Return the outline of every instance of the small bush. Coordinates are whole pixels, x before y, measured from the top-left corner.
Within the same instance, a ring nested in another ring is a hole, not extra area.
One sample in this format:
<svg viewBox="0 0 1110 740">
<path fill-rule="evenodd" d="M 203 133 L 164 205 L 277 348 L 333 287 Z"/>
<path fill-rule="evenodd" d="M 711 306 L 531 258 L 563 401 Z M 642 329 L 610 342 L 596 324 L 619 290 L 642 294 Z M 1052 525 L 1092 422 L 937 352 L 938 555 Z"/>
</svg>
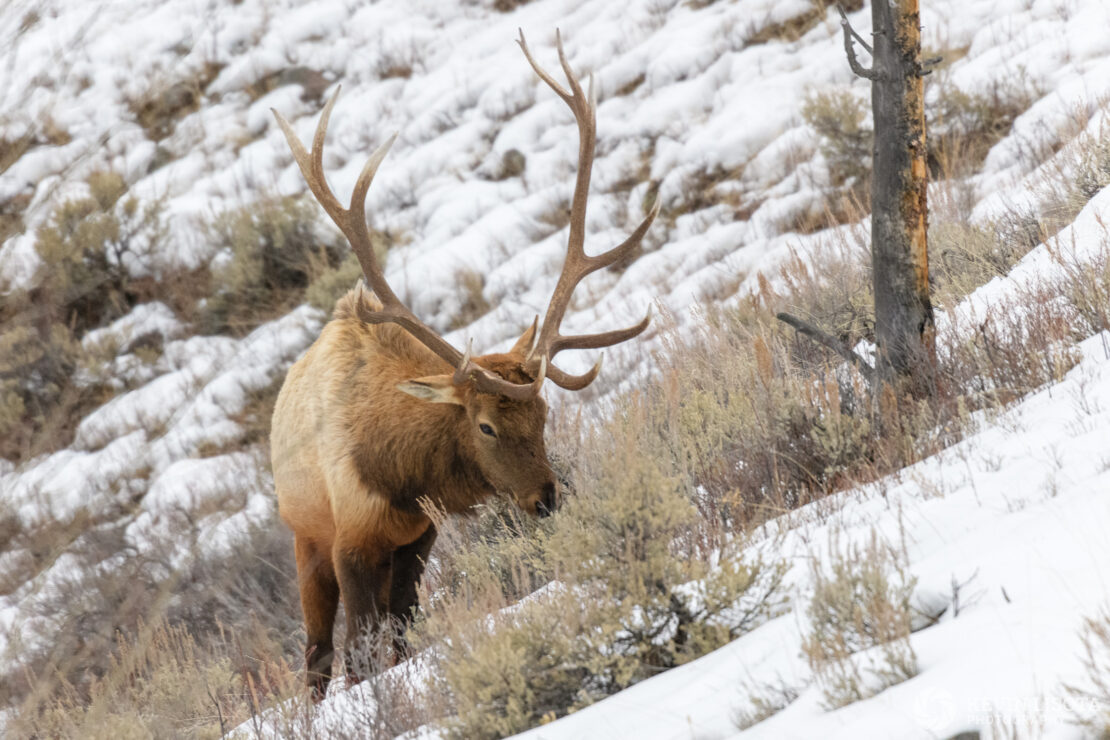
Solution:
<svg viewBox="0 0 1110 740">
<path fill-rule="evenodd" d="M 810 7 L 786 20 L 773 23 L 769 22 L 750 35 L 745 40 L 746 44 L 751 45 L 766 43 L 774 40 L 790 43 L 796 42 L 816 26 L 826 17 L 830 3 L 826 0 L 811 0 Z M 847 0 L 841 4 L 847 12 L 854 12 L 862 7 L 862 0 Z M 693 6 L 698 8 L 698 3 Z M 707 4 L 702 1 L 701 5 Z"/>
<path fill-rule="evenodd" d="M 506 13 L 514 11 L 518 7 L 528 4 L 531 0 L 492 0 L 492 7 L 496 12 Z"/>
<path fill-rule="evenodd" d="M 361 266 L 355 253 L 345 243 L 339 248 L 343 256 L 337 265 L 327 267 L 317 272 L 305 291 L 305 299 L 312 305 L 330 314 L 337 300 L 344 295 L 364 277 Z M 370 234 L 372 247 L 379 264 L 385 265 L 387 253 L 391 246 L 398 242 L 396 235 L 371 229 Z"/>
<path fill-rule="evenodd" d="M 378 79 L 383 80 L 392 78 L 409 79 L 415 71 L 423 69 L 428 51 L 426 46 L 412 38 L 402 41 L 390 40 L 382 35 L 380 46 L 381 52 L 375 64 L 375 69 Z"/>
<path fill-rule="evenodd" d="M 86 391 L 75 386 L 72 379 L 85 354 L 67 326 L 58 324 L 47 327 L 44 334 L 24 323 L 10 325 L 0 335 L 0 456 L 18 461 L 53 447 L 62 446 L 73 435 L 69 425 L 75 426 L 78 419 L 97 401 L 107 400 L 107 389 L 93 389 Z"/>
<path fill-rule="evenodd" d="M 257 100 L 275 89 L 289 85 L 299 85 L 302 89 L 301 99 L 305 101 L 318 101 L 332 83 L 318 70 L 303 66 L 293 66 L 270 72 L 247 86 L 246 91 L 252 101 Z"/>
<path fill-rule="evenodd" d="M 148 258 L 151 246 L 165 235 L 158 203 L 142 207 L 134 198 L 122 199 L 127 187 L 122 178 L 114 173 L 96 173 L 88 179 L 90 196 L 67 202 L 58 207 L 47 224 L 37 231 L 35 248 L 44 264 L 36 278 L 36 284 L 27 297 L 48 320 L 70 326 L 79 336 L 87 329 L 102 325 L 123 315 L 136 303 L 138 298 L 128 269 Z"/>
<path fill-rule="evenodd" d="M 849 184 L 857 190 L 861 202 L 868 202 L 865 191 L 870 179 L 873 137 L 868 109 L 864 101 L 847 90 L 830 92 L 812 92 L 807 95 L 802 108 L 802 118 L 822 138 L 821 151 L 827 162 L 833 185 Z"/>
<path fill-rule="evenodd" d="M 1040 285 L 1022 289 L 1012 301 L 994 306 L 987 315 L 972 318 L 971 325 L 949 325 L 938 339 L 938 375 L 943 386 L 942 393 L 956 403 L 964 403 L 969 409 L 999 408 L 1049 383 L 1059 381 L 1080 358 L 1074 342 L 1087 336 L 1073 306 L 1059 299 L 1060 286 Z M 1012 316 L 1021 311 L 1022 322 L 1012 322 Z"/>
<path fill-rule="evenodd" d="M 225 265 L 213 268 L 215 293 L 207 302 L 201 324 L 208 333 L 244 334 L 265 321 L 285 313 L 304 299 L 306 289 L 320 279 L 331 281 L 318 284 L 314 294 L 317 300 L 323 300 L 323 294 L 334 287 L 335 276 L 328 273 L 340 267 L 349 250 L 334 233 L 321 232 L 317 220 L 318 208 L 311 199 L 303 197 L 269 197 L 243 208 L 227 212 L 216 218 L 209 230 L 212 240 L 230 257 Z"/>
<path fill-rule="evenodd" d="M 1059 162 L 1055 162 L 1048 176 L 1038 189 L 1037 211 L 1040 240 L 1046 240 L 1072 221 L 1095 195 L 1110 184 L 1110 126 L 1104 118 L 1096 134 L 1084 132 L 1071 143 Z"/>
<path fill-rule="evenodd" d="M 1049 246 L 1053 259 L 1064 273 L 1060 288 L 1079 320 L 1078 334 L 1079 338 L 1110 330 L 1110 232 L 1104 227 L 1104 232 L 1101 242 L 1089 257 L 1081 257 L 1077 254 L 1076 245 L 1059 242 Z"/>
<path fill-rule="evenodd" d="M 834 709 L 868 697 L 915 675 L 917 671 L 916 657 L 909 641 L 911 626 L 911 599 L 915 581 L 905 574 L 901 560 L 889 547 L 880 544 L 875 533 L 864 547 L 852 546 L 843 553 L 833 552 L 827 571 L 814 561 L 812 568 L 815 589 L 807 611 L 811 629 L 803 641 L 802 649 L 823 691 L 827 708 Z M 873 675 L 872 681 L 864 677 L 864 668 Z"/>
</svg>

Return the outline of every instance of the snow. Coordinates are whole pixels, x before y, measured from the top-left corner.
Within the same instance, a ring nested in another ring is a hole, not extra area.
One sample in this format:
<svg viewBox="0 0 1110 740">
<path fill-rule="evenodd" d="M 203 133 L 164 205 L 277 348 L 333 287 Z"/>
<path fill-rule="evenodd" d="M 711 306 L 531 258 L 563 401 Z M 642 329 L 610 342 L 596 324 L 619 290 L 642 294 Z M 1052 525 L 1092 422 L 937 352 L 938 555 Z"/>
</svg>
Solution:
<svg viewBox="0 0 1110 740">
<path fill-rule="evenodd" d="M 472 336 L 480 349 L 505 349 L 544 307 L 557 277 L 568 230 L 552 224 L 571 193 L 578 138 L 570 112 L 530 71 L 514 41 L 522 27 L 535 57 L 555 73 L 554 28 L 561 28 L 572 67 L 593 76 L 599 93 L 598 141 L 586 235 L 590 254 L 618 243 L 642 220 L 645 196 L 654 189 L 664 209 L 631 266 L 590 276 L 567 315 L 567 334 L 632 324 L 653 304 L 681 328 L 693 320 L 701 303 L 737 301 L 794 253 L 803 259 L 856 226 L 799 236 L 788 226 L 822 202 L 829 186 L 828 167 L 799 111 L 810 90 L 867 91 L 844 63 L 839 21 L 833 9 L 798 41 L 751 42 L 756 33 L 811 9 L 809 0 L 718 2 L 700 8 L 672 0 L 544 0 L 501 15 L 474 3 L 392 0 L 363 4 L 334 0 L 138 0 L 123 4 L 49 0 L 0 6 L 0 143 L 31 135 L 36 143 L 0 175 L 0 205 L 26 198 L 25 230 L 0 244 L 0 291 L 33 284 L 39 262 L 33 235 L 59 202 L 87 194 L 86 176 L 109 168 L 123 175 L 140 201 L 164 200 L 167 236 L 133 272 L 225 264 L 201 227 L 206 218 L 270 194 L 303 193 L 305 186 L 269 111 L 276 107 L 310 140 L 323 100 L 342 84 L 324 155 L 330 184 L 344 201 L 368 153 L 394 131 L 401 132 L 368 195 L 371 225 L 399 236 L 386 265 L 390 281 L 413 310 L 459 346 Z M 942 737 L 989 722 L 992 707 L 1017 716 L 1077 676 L 1076 621 L 1108 597 L 1098 564 L 1106 561 L 1105 440 L 1110 387 L 1103 335 L 1083 344 L 1084 359 L 1062 382 L 1029 398 L 992 427 L 875 488 L 840 494 L 835 518 L 803 526 L 807 511 L 783 521 L 775 547 L 800 563 L 818 555 L 834 530 L 860 538 L 875 528 L 891 537 L 903 526 L 919 598 L 941 602 L 971 574 L 978 601 L 913 636 L 922 674 L 867 701 L 825 712 L 811 684 L 791 707 L 750 732 L 771 737 L 857 736 Z M 276 381 L 316 336 L 325 317 L 303 306 L 241 338 L 197 336 L 166 304 L 151 301 L 81 341 L 112 356 L 105 369 L 119 394 L 79 422 L 72 446 L 17 466 L 0 461 L 0 510 L 25 527 L 118 509 L 137 553 L 173 534 L 177 513 L 198 513 L 201 540 L 229 549 L 248 528 L 273 516 L 270 485 L 251 450 L 203 456 L 240 438 L 239 416 L 252 394 Z M 942 74 L 961 89 L 989 94 L 1010 85 L 1033 101 L 968 183 L 978 223 L 1019 210 L 1071 171 L 1082 137 L 1104 137 L 1110 86 L 1110 5 L 1096 0 L 938 0 L 922 4 L 926 46 L 956 59 Z M 531 733 L 546 738 L 606 735 L 730 737 L 746 684 L 807 681 L 799 651 L 802 599 L 794 611 L 711 655 Z M 7 655 L 14 629 L 26 647 L 49 637 L 49 623 L 28 618 L 79 566 L 64 553 L 44 573 L 0 599 L 0 655 Z M 1032 284 L 1058 277 L 1061 270 L 1043 246 L 956 308 L 952 320 L 986 315 Z M 200 79 L 206 69 L 216 75 L 166 138 L 156 142 L 136 119 L 135 106 Z M 610 351 L 594 397 L 629 387 L 649 371 L 659 342 L 654 328 L 635 344 Z M 1058 243 L 1082 259 L 1107 241 L 1110 195 L 1104 190 L 1059 234 Z M 483 297 L 495 308 L 468 326 L 447 332 L 464 301 L 462 269 L 484 276 Z M 321 73 L 326 90 L 291 81 L 268 91 L 251 86 L 297 65 Z M 692 187 L 707 174 L 718 180 L 719 203 L 683 214 Z M 524 156 L 524 172 L 500 180 L 502 158 L 512 149 Z M 559 362 L 574 373 L 593 365 L 595 353 L 573 352 Z M 1059 711 L 1050 711 L 1045 736 L 1075 734 Z M 157 335 L 162 356 L 144 361 L 135 344 Z M 47 123 L 69 136 L 52 144 L 44 134 Z M 866 8 L 850 15 L 857 29 L 870 22 Z M 792 587 L 803 596 L 807 583 L 796 567 Z M 18 31 L 32 8 L 40 20 Z"/>
</svg>

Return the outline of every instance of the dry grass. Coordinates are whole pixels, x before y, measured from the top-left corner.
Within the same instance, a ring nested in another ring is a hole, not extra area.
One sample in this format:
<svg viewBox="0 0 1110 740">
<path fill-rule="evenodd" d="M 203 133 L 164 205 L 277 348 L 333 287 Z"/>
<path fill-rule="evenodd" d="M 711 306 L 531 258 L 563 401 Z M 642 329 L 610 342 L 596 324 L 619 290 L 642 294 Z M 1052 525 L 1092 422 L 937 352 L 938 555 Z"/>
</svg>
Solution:
<svg viewBox="0 0 1110 740">
<path fill-rule="evenodd" d="M 254 530 L 241 545 L 241 551 L 219 555 L 196 548 L 182 566 L 158 561 L 156 549 L 150 555 L 119 560 L 124 527 L 107 517 L 104 523 L 35 532 L 36 541 L 53 540 L 56 551 L 92 564 L 107 557 L 114 567 L 86 570 L 81 578 L 60 585 L 54 600 L 40 605 L 56 623 L 56 641 L 19 654 L 24 673 L 8 676 L 4 702 L 16 710 L 5 731 L 10 737 L 217 737 L 273 701 L 301 698 L 299 621 L 288 535 L 278 524 Z"/>
<path fill-rule="evenodd" d="M 927 141 L 930 176 L 935 179 L 957 179 L 966 177 L 977 172 L 992 147 L 1008 135 L 1016 118 L 1045 93 L 1023 76 L 1012 76 L 995 82 L 984 91 L 969 93 L 954 86 L 942 71 L 933 86 L 937 91 L 936 96 L 931 96 L 927 110 L 929 133 Z"/>
<path fill-rule="evenodd" d="M 218 75 L 223 66 L 213 62 L 207 62 L 189 74 L 173 79 L 166 77 L 156 79 L 142 95 L 126 100 L 127 104 L 136 121 L 146 132 L 149 139 L 156 142 L 167 138 L 174 130 L 178 121 L 199 109 L 206 89 Z"/>
<path fill-rule="evenodd" d="M 827 163 L 833 186 L 848 184 L 859 199 L 865 198 L 870 179 L 872 150 L 874 137 L 867 105 L 864 100 L 847 89 L 828 92 L 810 92 L 804 100 L 801 113 L 803 118 L 821 139 L 821 151 Z"/>
<path fill-rule="evenodd" d="M 788 43 L 796 42 L 825 19 L 832 4 L 826 0 L 811 0 L 810 7 L 804 11 L 781 22 L 766 23 L 757 30 L 747 36 L 745 40 L 747 45 L 754 45 L 777 41 Z M 860 9 L 863 5 L 862 0 L 847 0 L 839 4 L 848 12 L 853 12 Z"/>
<path fill-rule="evenodd" d="M 521 524 L 512 516 L 490 517 L 491 530 L 454 553 L 432 578 L 438 586 L 416 631 L 420 645 L 436 646 L 435 671 L 440 693 L 451 698 L 453 716 L 446 724 L 453 737 L 501 737 L 566 714 L 657 673 L 700 656 L 756 626 L 778 607 L 782 565 L 761 561 L 734 540 L 726 542 L 720 513 L 699 508 L 685 460 L 666 444 L 679 422 L 675 406 L 664 412 L 665 399 L 655 392 L 628 399 L 610 420 L 580 440 L 580 453 L 568 472 L 572 489 L 559 515 L 546 522 Z M 510 610 L 497 612 L 540 585 L 546 586 Z M 721 567 L 710 569 L 709 559 L 718 554 Z"/>
<path fill-rule="evenodd" d="M 1083 649 L 1081 658 L 1085 674 L 1085 679 L 1081 684 L 1064 686 L 1065 699 L 1072 711 L 1074 721 L 1094 737 L 1104 740 L 1110 737 L 1110 610 L 1104 609 L 1095 616 L 1085 618 L 1080 633 Z"/>
<path fill-rule="evenodd" d="M 366 712 L 363 735 L 384 737 L 436 720 L 460 737 L 491 737 L 543 723 L 724 644 L 777 610 L 781 564 L 760 561 L 744 548 L 745 534 L 771 518 L 845 487 L 876 478 L 949 444 L 968 428 L 971 409 L 994 409 L 1060 376 L 1074 360 L 1073 343 L 1102 320 L 1099 312 L 1078 305 L 1087 296 L 1105 311 L 1106 301 L 1090 286 L 1050 301 L 1018 296 L 1030 310 L 1018 329 L 1005 308 L 942 336 L 937 402 L 899 410 L 897 423 L 875 408 L 861 379 L 843 373 L 839 362 L 774 320 L 772 312 L 786 308 L 820 322 L 849 344 L 870 336 L 868 274 L 860 239 L 849 232 L 819 255 L 820 274 L 800 259 L 789 261 L 775 291 L 766 283 L 761 294 L 729 311 L 709 311 L 695 331 L 669 332 L 659 378 L 616 404 L 603 420 L 558 415 L 551 421 L 549 447 L 564 483 L 565 505 L 549 520 L 524 519 L 511 505 L 496 499 L 469 520 L 445 520 L 424 584 L 425 611 L 409 638 L 431 648 L 434 681 L 423 690 L 395 674 L 380 675 L 367 686 L 383 710 Z M 187 568 L 154 578 L 156 564 L 107 572 L 59 596 L 58 611 L 81 605 L 58 633 L 81 636 L 82 645 L 66 642 L 29 663 L 37 666 L 9 696 L 25 733 L 66 737 L 108 735 L 127 725 L 171 728 L 180 736 L 208 736 L 282 699 L 275 721 L 282 735 L 296 737 L 312 731 L 299 681 L 301 638 L 288 535 L 276 522 L 232 553 L 213 559 L 198 551 Z M 874 691 L 865 669 L 879 671 L 887 681 L 913 673 L 900 606 L 909 587 L 880 551 L 849 550 L 815 594 L 811 615 L 831 636 L 813 635 L 808 650 L 833 704 Z M 90 558 L 120 550 L 112 529 L 81 520 L 38 533 L 9 533 L 9 544 L 43 542 L 39 568 L 83 537 Z M 744 721 L 754 722 L 790 701 L 792 690 L 768 691 Z M 1101 286 L 1104 272 L 1060 249 L 1057 258 Z M 265 417 L 266 391 L 243 420 Z M 688 600 L 690 584 L 698 584 L 700 599 Z M 724 567 L 708 567 L 720 555 Z"/>
<path fill-rule="evenodd" d="M 492 306 L 484 296 L 485 280 L 484 275 L 479 271 L 469 268 L 460 268 L 455 274 L 455 283 L 461 288 L 461 304 L 451 320 L 450 329 L 457 329 L 467 326 L 488 312 Z"/>
</svg>

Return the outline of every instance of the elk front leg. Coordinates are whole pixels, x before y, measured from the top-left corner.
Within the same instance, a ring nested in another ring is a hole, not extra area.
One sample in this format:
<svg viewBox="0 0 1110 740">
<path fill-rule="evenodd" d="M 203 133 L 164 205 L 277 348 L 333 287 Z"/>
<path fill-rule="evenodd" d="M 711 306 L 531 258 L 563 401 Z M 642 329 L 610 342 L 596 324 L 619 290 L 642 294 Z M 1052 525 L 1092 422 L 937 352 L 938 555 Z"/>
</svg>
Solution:
<svg viewBox="0 0 1110 740">
<path fill-rule="evenodd" d="M 378 630 L 382 617 L 388 610 L 388 585 L 390 581 L 390 553 L 363 549 L 344 549 L 337 543 L 335 557 L 337 578 L 346 614 L 345 664 L 349 682 L 356 683 L 362 680 L 359 650 L 365 650 L 366 667 L 373 668 L 379 663 L 377 646 Z"/>
<path fill-rule="evenodd" d="M 320 701 L 325 695 L 331 678 L 334 653 L 333 642 L 333 627 L 339 599 L 339 587 L 330 563 L 311 542 L 302 537 L 295 537 L 295 553 L 301 602 L 307 636 L 305 653 L 306 671 L 306 684 L 310 689 L 314 701 Z"/>
<path fill-rule="evenodd" d="M 433 525 L 429 525 L 426 531 L 415 541 L 399 548 L 393 554 L 389 603 L 389 612 L 394 629 L 393 646 L 398 661 L 406 657 L 408 648 L 405 638 L 405 631 L 411 622 L 415 608 L 418 604 L 417 588 L 426 564 L 427 558 L 438 533 Z"/>
</svg>

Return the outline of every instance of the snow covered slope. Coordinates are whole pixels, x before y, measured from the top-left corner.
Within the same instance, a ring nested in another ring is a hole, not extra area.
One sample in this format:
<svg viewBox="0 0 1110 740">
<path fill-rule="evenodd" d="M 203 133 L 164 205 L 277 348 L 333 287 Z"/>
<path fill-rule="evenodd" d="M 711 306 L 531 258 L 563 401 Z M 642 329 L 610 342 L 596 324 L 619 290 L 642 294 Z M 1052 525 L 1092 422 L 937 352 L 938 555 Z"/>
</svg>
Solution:
<svg viewBox="0 0 1110 740">
<path fill-rule="evenodd" d="M 1074 718 L 1105 709 L 1068 695 L 1064 685 L 1083 687 L 1087 682 L 1079 634 L 1085 617 L 1097 615 L 1110 599 L 1110 446 L 1110 333 L 1104 331 L 1081 344 L 1083 357 L 1062 382 L 1034 394 L 960 443 L 873 486 L 836 495 L 772 523 L 765 546 L 792 561 L 794 608 L 718 651 L 520 737 L 554 740 L 590 737 L 681 738 L 949 738 L 974 730 L 984 737 L 1083 738 Z M 908 575 L 916 580 L 914 599 L 921 614 L 942 614 L 937 622 L 911 635 L 920 673 L 869 698 L 829 712 L 801 651 L 808 600 L 813 588 L 807 565 L 814 559 L 824 567 L 853 546 L 865 545 L 874 532 L 883 543 L 905 553 Z M 742 733 L 735 724 L 737 713 L 749 710 L 749 694 L 785 685 L 800 695 L 782 711 Z M 1104 191 L 1078 218 L 1073 235 L 1080 244 L 1106 244 L 1107 232 L 1097 221 L 1110 221 L 1110 192 Z M 1018 278 L 982 288 L 997 302 L 1022 279 Z M 1022 268 L 1047 258 L 1043 246 L 1029 255 Z"/>
<path fill-rule="evenodd" d="M 305 139 L 334 84 L 344 84 L 331 126 L 326 165 L 335 191 L 347 194 L 367 154 L 395 129 L 402 133 L 371 190 L 367 208 L 375 227 L 405 236 L 386 264 L 389 278 L 418 314 L 445 331 L 466 299 L 456 277 L 466 268 L 484 275 L 483 297 L 496 308 L 448 338 L 473 336 L 482 350 L 504 346 L 542 309 L 553 286 L 566 236 L 558 218 L 572 187 L 577 141 L 571 115 L 533 75 L 513 42 L 522 27 L 540 62 L 554 68 L 553 33 L 561 28 L 574 69 L 596 75 L 601 94 L 588 240 L 595 250 L 614 244 L 642 218 L 645 201 L 655 193 L 664 206 L 639 258 L 624 270 L 596 274 L 567 318 L 570 330 L 597 330 L 638 318 L 646 304 L 657 300 L 683 323 L 696 303 L 725 301 L 752 288 L 760 271 L 772 276 L 777 261 L 836 235 L 791 233 L 801 216 L 819 211 L 831 187 L 827 163 L 800 112 L 807 91 L 845 87 L 865 98 L 867 88 L 846 69 L 835 13 L 830 10 L 795 42 L 774 29 L 813 10 L 810 0 L 746 0 L 690 3 L 673 0 L 535 0 L 503 15 L 477 3 L 423 0 L 276 2 L 269 0 L 136 0 L 126 3 L 15 0 L 0 7 L 0 141 L 40 138 L 48 121 L 66 137 L 46 137 L 0 174 L 0 203 L 25 198 L 25 229 L 0 245 L 0 288 L 35 280 L 34 231 L 57 203 L 85 191 L 86 174 L 111 168 L 124 174 L 135 196 L 164 200 L 172 229 L 140 272 L 218 259 L 199 222 L 268 192 L 299 193 L 304 186 L 268 110 L 279 108 Z M 79 517 L 82 511 L 118 510 L 128 547 L 98 565 L 109 569 L 171 541 L 184 519 L 210 542 L 231 543 L 246 523 L 274 517 L 269 482 L 250 451 L 203 458 L 202 448 L 232 438 L 249 393 L 271 384 L 312 340 L 325 317 L 305 306 L 239 340 L 196 335 L 159 304 L 148 304 L 106 330 L 125 338 L 156 330 L 167 342 L 151 377 L 85 418 L 71 447 L 16 468 L 0 461 L 0 506 L 21 526 Z M 1110 92 L 1110 6 L 1100 0 L 925 0 L 922 14 L 927 48 L 953 50 L 949 79 L 962 90 L 983 91 L 1019 79 L 1035 100 L 967 184 L 979 219 L 1025 199 L 1047 171 L 1061 167 L 1077 127 L 1096 133 L 1105 122 L 1099 108 Z M 62 584 L 81 580 L 75 559 L 62 552 L 47 568 L 0 599 L 0 648 L 5 672 L 20 667 L 11 647 L 49 639 L 58 624 L 47 606 Z M 918 501 L 925 510 L 953 501 L 951 516 L 1019 528 L 1022 510 L 1003 518 L 997 501 L 1010 479 L 965 471 L 968 481 L 954 481 L 953 464 L 930 461 L 921 465 L 954 493 L 941 501 Z M 180 87 L 203 90 L 166 137 L 158 140 L 136 118 L 135 103 Z M 820 716 L 808 694 L 791 713 L 800 722 L 833 722 L 889 701 L 892 716 L 913 702 L 910 682 L 858 707 Z M 939 592 L 945 590 L 958 550 L 923 536 L 917 566 L 935 547 L 937 570 L 918 573 Z M 605 392 L 624 371 L 649 370 L 652 339 L 607 360 Z M 990 626 L 1008 625 L 1025 650 L 1039 637 L 1027 628 L 1045 615 L 1022 611 L 1017 598 Z M 1024 443 L 1034 450 L 1060 407 L 1034 399 L 1018 416 L 1040 430 Z M 1055 514 L 1063 496 L 1042 501 L 1032 487 L 1015 507 Z M 1103 376 L 1096 346 L 1087 345 L 1088 358 L 1068 382 Z M 784 655 L 796 650 L 796 630 L 781 620 L 763 632 L 778 634 Z M 1035 459 L 984 434 L 989 455 Z M 1062 654 L 1073 656 L 1074 624 L 1056 623 Z M 551 733 L 602 711 L 619 697 L 542 731 Z M 925 634 L 921 664 L 948 659 Z M 0 553 L 0 568 L 19 568 L 27 552 Z M 513 149 L 523 157 L 523 170 L 511 175 L 503 163 Z M 755 672 L 790 663 L 782 656 L 751 663 Z M 989 582 L 1015 591 L 1000 564 Z M 1065 418 L 1055 448 L 1070 456 Z M 632 691 L 662 692 L 666 676 Z M 975 494 L 996 503 L 966 513 Z M 722 660 L 717 654 L 681 670 L 688 671 Z M 992 585 L 980 605 L 985 610 L 998 598 Z M 575 356 L 570 371 L 593 363 Z M 1040 484 L 1047 471 L 1022 477 Z M 864 29 L 867 11 L 852 16 Z"/>
</svg>

